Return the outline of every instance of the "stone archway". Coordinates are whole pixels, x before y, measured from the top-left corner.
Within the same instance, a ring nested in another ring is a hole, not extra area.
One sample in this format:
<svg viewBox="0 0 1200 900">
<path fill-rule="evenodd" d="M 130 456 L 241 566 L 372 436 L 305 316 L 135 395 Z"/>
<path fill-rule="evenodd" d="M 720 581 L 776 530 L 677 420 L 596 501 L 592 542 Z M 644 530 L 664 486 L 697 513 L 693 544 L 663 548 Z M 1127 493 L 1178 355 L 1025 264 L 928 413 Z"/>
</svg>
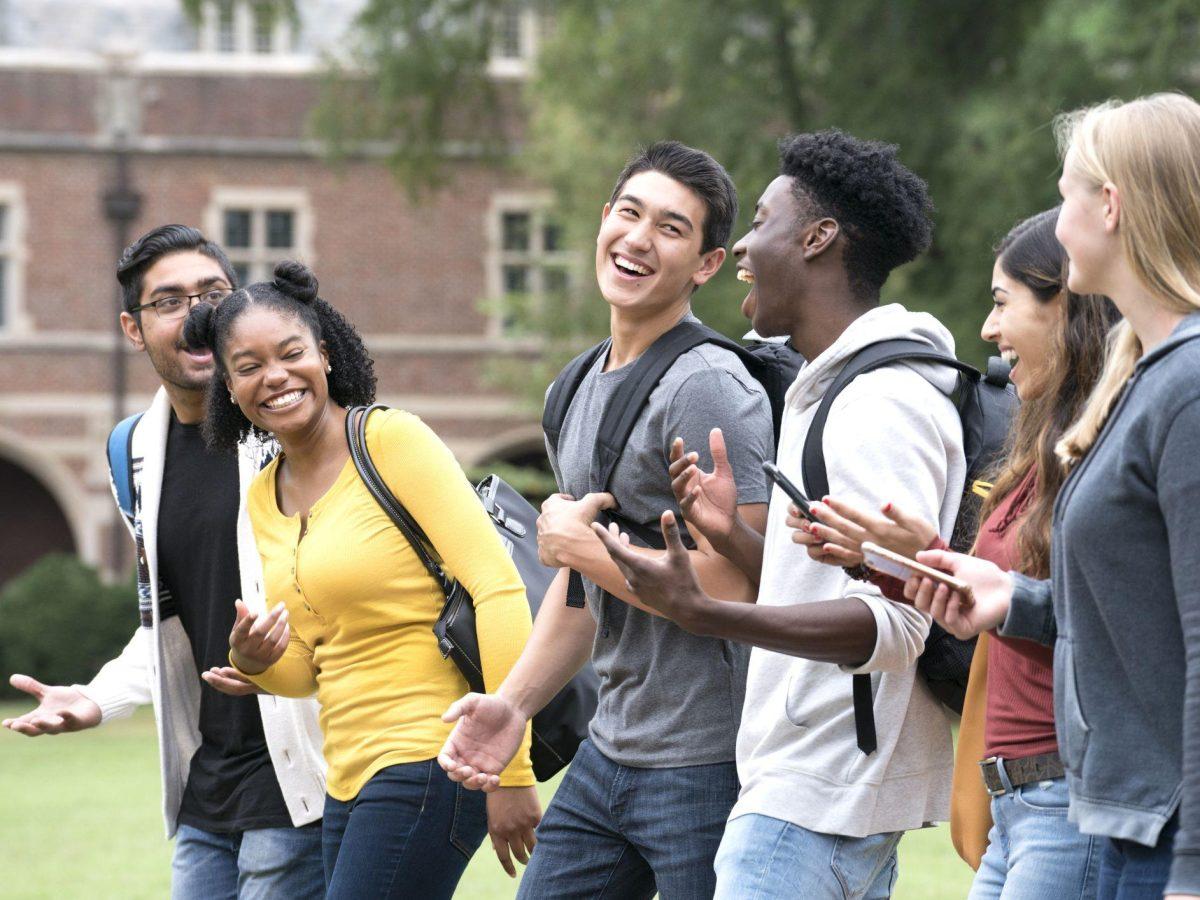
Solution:
<svg viewBox="0 0 1200 900">
<path fill-rule="evenodd" d="M 0 455 L 0 538 L 0 587 L 46 554 L 54 552 L 76 553 L 78 549 L 70 522 L 54 496 L 40 480 L 20 465 L 7 457 Z"/>
</svg>

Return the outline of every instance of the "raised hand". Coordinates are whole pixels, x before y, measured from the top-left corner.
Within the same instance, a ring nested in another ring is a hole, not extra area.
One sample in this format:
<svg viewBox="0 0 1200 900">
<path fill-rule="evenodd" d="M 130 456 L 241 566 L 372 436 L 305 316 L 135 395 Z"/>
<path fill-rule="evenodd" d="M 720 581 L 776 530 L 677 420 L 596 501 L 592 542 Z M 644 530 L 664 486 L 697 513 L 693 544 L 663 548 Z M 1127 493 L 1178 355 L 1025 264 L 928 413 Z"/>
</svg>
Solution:
<svg viewBox="0 0 1200 900">
<path fill-rule="evenodd" d="M 737 522 L 737 488 L 721 430 L 713 429 L 709 435 L 709 446 L 714 465 L 712 473 L 703 472 L 698 466 L 699 456 L 696 452 L 686 452 L 682 438 L 676 438 L 671 445 L 669 472 L 672 482 L 672 490 L 686 522 L 718 549 L 727 544 Z"/>
<path fill-rule="evenodd" d="M 261 616 L 250 611 L 243 601 L 239 599 L 235 601 L 236 617 L 230 638 L 232 660 L 243 673 L 254 676 L 268 669 L 283 656 L 289 642 L 290 632 L 286 608 L 281 601 L 269 612 Z"/>
<path fill-rule="evenodd" d="M 862 562 L 861 543 L 869 541 L 911 558 L 928 547 L 938 535 L 936 527 L 920 518 L 909 514 L 889 503 L 882 508 L 883 516 L 869 513 L 843 500 L 827 496 L 820 502 L 813 502 L 809 507 L 820 523 L 809 523 L 797 516 L 794 507 L 790 508 L 786 524 L 795 529 L 793 541 L 808 547 L 812 558 L 835 565 L 852 566 Z"/>
<path fill-rule="evenodd" d="M 516 754 L 524 737 L 528 719 L 515 705 L 505 698 L 496 694 L 469 693 L 450 706 L 442 717 L 443 721 L 456 723 L 438 756 L 438 762 L 452 781 L 461 782 L 465 787 L 492 792 L 499 788 L 499 775 Z"/>
<path fill-rule="evenodd" d="M 32 737 L 78 731 L 97 726 L 101 720 L 101 708 L 76 688 L 65 686 L 46 685 L 27 675 L 15 674 L 10 677 L 10 684 L 15 688 L 31 695 L 38 701 L 38 706 L 30 712 L 18 717 L 3 720 L 0 725 L 15 732 Z"/>
<path fill-rule="evenodd" d="M 651 555 L 634 552 L 630 547 L 628 535 L 620 532 L 614 524 L 607 530 L 596 522 L 591 526 L 624 576 L 628 587 L 643 602 L 674 621 L 686 630 L 695 631 L 698 626 L 698 617 L 712 601 L 700 586 L 688 552 L 682 542 L 674 514 L 666 510 L 661 516 L 660 525 L 666 546 L 666 553 Z"/>
<path fill-rule="evenodd" d="M 1001 625 L 1007 616 L 1011 602 L 1013 583 L 1009 574 L 990 562 L 973 556 L 940 550 L 918 552 L 915 559 L 925 565 L 948 572 L 971 586 L 972 598 L 966 598 L 944 584 L 925 577 L 915 576 L 905 584 L 904 595 L 919 609 L 928 613 L 949 632 L 960 639 L 966 639 Z"/>
<path fill-rule="evenodd" d="M 228 666 L 214 667 L 201 673 L 201 678 L 208 684 L 218 691 L 231 696 L 242 696 L 266 693 L 235 668 Z"/>
</svg>

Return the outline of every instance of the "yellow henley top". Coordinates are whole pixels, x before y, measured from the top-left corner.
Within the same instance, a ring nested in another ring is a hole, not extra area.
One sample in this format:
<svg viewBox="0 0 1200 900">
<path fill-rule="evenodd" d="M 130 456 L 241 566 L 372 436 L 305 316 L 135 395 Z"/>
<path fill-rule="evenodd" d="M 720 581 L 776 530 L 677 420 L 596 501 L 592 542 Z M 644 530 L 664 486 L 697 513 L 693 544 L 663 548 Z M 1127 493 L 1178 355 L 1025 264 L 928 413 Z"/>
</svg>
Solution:
<svg viewBox="0 0 1200 900">
<path fill-rule="evenodd" d="M 465 680 L 452 662 L 442 657 L 431 629 L 444 603 L 443 594 L 400 531 L 374 500 L 349 459 L 332 486 L 310 509 L 306 534 L 300 538 L 300 517 L 283 515 L 276 500 L 276 474 L 281 455 L 261 471 L 248 491 L 247 504 L 263 566 L 268 603 L 286 602 L 292 635 L 284 657 L 251 680 L 269 692 L 286 697 L 318 696 L 327 770 L 327 792 L 337 800 L 352 800 L 372 775 L 387 766 L 435 758 L 452 728 L 439 718 L 449 705 L 469 690 Z M 494 692 L 519 656 L 532 627 L 524 586 L 494 527 L 449 449 L 418 417 L 395 409 L 372 412 L 366 429 L 367 448 L 383 480 L 429 536 L 448 571 L 467 588 L 475 603 L 479 644 L 486 688 Z M 528 728 L 521 748 L 501 777 L 504 786 L 532 786 Z"/>
</svg>

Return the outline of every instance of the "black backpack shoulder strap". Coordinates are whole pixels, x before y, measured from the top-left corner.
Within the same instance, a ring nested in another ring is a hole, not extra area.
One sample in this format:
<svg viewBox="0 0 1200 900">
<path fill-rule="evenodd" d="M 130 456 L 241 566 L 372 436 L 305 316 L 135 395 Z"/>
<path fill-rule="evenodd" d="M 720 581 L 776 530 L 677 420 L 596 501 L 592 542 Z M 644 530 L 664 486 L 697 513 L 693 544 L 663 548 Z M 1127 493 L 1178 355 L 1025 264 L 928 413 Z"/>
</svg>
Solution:
<svg viewBox="0 0 1200 900">
<path fill-rule="evenodd" d="M 727 338 L 698 322 L 684 320 L 662 335 L 639 357 L 630 373 L 617 389 L 606 407 L 598 430 L 592 465 L 591 491 L 606 491 L 616 464 L 653 390 L 679 357 L 690 350 L 704 343 L 732 344 Z"/>
<path fill-rule="evenodd" d="M 553 382 L 547 395 L 542 418 L 542 428 L 553 450 L 557 453 L 561 430 L 572 401 L 585 376 L 595 362 L 611 346 L 611 339 L 606 339 L 577 356 L 565 366 Z"/>
<path fill-rule="evenodd" d="M 976 383 L 981 377 L 979 371 L 949 354 L 931 347 L 923 342 L 906 339 L 884 340 L 864 347 L 848 360 L 823 396 L 806 435 L 801 464 L 804 486 L 810 497 L 817 500 L 829 493 L 829 486 L 823 447 L 823 431 L 833 403 L 844 388 L 858 375 L 900 361 L 928 361 L 940 363 L 958 370 L 961 378 Z"/>
</svg>

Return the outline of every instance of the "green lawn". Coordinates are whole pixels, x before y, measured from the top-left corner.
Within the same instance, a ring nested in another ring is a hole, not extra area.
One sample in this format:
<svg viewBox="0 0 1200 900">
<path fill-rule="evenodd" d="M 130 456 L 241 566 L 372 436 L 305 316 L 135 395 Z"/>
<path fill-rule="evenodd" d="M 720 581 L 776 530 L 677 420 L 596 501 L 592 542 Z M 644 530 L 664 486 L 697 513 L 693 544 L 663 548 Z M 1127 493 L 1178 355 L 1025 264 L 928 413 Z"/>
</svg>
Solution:
<svg viewBox="0 0 1200 900">
<path fill-rule="evenodd" d="M 157 755 L 152 716 L 147 708 L 132 718 L 89 733 L 31 740 L 4 730 L 0 735 L 0 897 L 10 900 L 82 898 L 162 898 L 168 894 L 170 849 L 162 834 Z M 945 827 L 911 833 L 901 842 L 901 875 L 895 897 L 911 900 L 954 900 L 966 896 L 971 872 L 954 854 Z M 486 846 L 473 860 L 456 895 L 467 900 L 498 900 L 514 896 L 516 882 L 507 878 Z M 0 719 L 24 711 L 27 706 L 0 705 Z M 549 802 L 554 783 L 544 786 L 543 802 Z"/>
</svg>

